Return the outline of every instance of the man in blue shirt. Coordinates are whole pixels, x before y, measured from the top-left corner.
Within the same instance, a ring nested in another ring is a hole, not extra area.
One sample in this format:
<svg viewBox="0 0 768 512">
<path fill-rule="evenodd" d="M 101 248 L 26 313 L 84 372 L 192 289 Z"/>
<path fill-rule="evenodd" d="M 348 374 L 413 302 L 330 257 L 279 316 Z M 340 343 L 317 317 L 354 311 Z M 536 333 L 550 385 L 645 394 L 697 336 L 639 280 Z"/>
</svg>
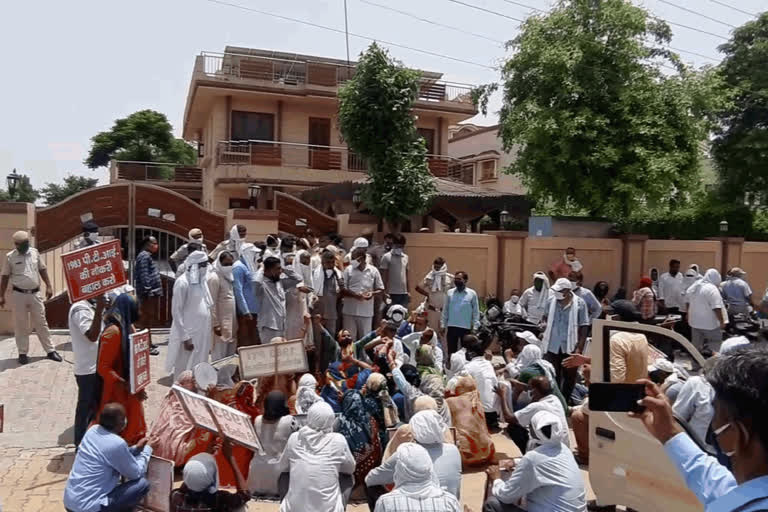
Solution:
<svg viewBox="0 0 768 512">
<path fill-rule="evenodd" d="M 571 394 L 575 385 L 578 368 L 562 368 L 563 361 L 571 354 L 581 354 L 584 348 L 590 322 L 587 305 L 579 296 L 573 293 L 571 281 L 565 278 L 559 278 L 552 287 L 553 297 L 549 299 L 544 316 L 546 326 L 542 339 L 542 350 L 545 359 L 551 363 L 555 368 L 558 384 L 567 402 L 571 403 Z"/>
<path fill-rule="evenodd" d="M 568 277 L 572 284 L 572 289 L 573 293 L 583 300 L 586 304 L 588 310 L 590 326 L 594 320 L 597 319 L 602 315 L 602 306 L 595 296 L 593 292 L 587 288 L 583 287 L 583 276 L 582 272 L 571 271 Z"/>
<path fill-rule="evenodd" d="M 99 423 L 88 430 L 80 443 L 75 460 L 66 485 L 63 502 L 68 512 L 120 512 L 134 509 L 149 491 L 149 484 L 145 477 L 148 463 L 152 452 L 146 438 L 131 448 L 119 435 L 127 423 L 125 409 L 120 403 L 109 403 L 104 408 L 100 416 Z M 122 477 L 125 483 L 119 483 Z"/>
<path fill-rule="evenodd" d="M 152 342 L 152 335 L 151 328 L 155 327 L 159 300 L 163 293 L 161 277 L 153 256 L 160 249 L 157 239 L 151 235 L 143 239 L 141 252 L 136 256 L 134 273 L 136 294 L 139 302 L 140 312 L 140 321 L 138 327 L 150 329 L 151 355 L 158 355 L 159 351 Z"/>
<path fill-rule="evenodd" d="M 705 512 L 754 512 L 768 510 L 768 388 L 768 348 L 757 345 L 744 345 L 719 358 L 707 378 L 715 391 L 714 405 L 715 414 L 710 426 L 722 452 L 730 459 L 732 470 L 728 470 L 713 457 L 708 455 L 683 431 L 674 418 L 670 404 L 658 387 L 649 380 L 643 380 L 646 386 L 646 397 L 641 401 L 646 411 L 639 415 L 649 432 L 663 444 L 666 452 L 683 477 L 688 487 L 705 506 Z"/>
<path fill-rule="evenodd" d="M 454 276 L 454 288 L 448 290 L 445 304 L 443 308 L 441 320 L 441 338 L 444 334 L 447 339 L 448 353 L 444 360 L 450 362 L 450 356 L 458 350 L 461 339 L 473 330 L 479 328 L 479 304 L 477 294 L 473 289 L 467 288 L 468 274 L 463 271 L 457 271 Z"/>
<path fill-rule="evenodd" d="M 240 257 L 233 265 L 233 292 L 235 300 L 238 329 L 237 336 L 237 347 L 254 345 L 258 343 L 257 324 L 257 315 L 259 311 L 259 304 L 254 293 L 253 280 L 258 269 L 258 258 L 261 252 L 253 243 L 243 243 L 240 248 Z"/>
</svg>

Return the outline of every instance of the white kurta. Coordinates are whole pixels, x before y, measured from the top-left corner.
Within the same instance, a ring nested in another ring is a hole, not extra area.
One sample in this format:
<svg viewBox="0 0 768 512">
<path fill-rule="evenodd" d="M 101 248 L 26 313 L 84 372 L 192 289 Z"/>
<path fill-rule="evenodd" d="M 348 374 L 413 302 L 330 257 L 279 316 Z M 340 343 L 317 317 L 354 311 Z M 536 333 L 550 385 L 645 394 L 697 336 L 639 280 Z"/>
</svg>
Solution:
<svg viewBox="0 0 768 512">
<path fill-rule="evenodd" d="M 304 321 L 305 315 L 309 316 L 306 294 L 295 288 L 286 291 L 285 296 L 286 309 L 285 332 L 285 337 L 288 341 L 303 338 L 305 347 L 314 346 L 314 340 L 312 334 L 311 325 L 307 327 L 307 332 L 302 336 L 301 332 L 304 326 Z"/>
<path fill-rule="evenodd" d="M 300 431 L 291 435 L 278 464 L 279 472 L 290 471 L 290 485 L 287 495 L 280 505 L 280 512 L 303 512 L 309 510 L 316 512 L 345 512 L 339 484 L 339 473 L 352 474 L 355 468 L 355 461 L 349 449 L 346 439 L 340 433 L 330 433 L 323 435 L 321 441 L 306 442 L 302 431 Z M 307 504 L 312 504 L 311 510 Z M 315 434 L 315 438 L 322 436 Z"/>
<path fill-rule="evenodd" d="M 208 272 L 207 282 L 214 304 L 211 309 L 212 327 L 221 327 L 221 337 L 214 335 L 212 356 L 214 360 L 233 355 L 236 347 L 235 338 L 236 323 L 235 318 L 235 302 L 233 290 L 233 283 L 215 271 Z"/>
<path fill-rule="evenodd" d="M 173 320 L 169 338 L 169 347 L 165 366 L 168 373 L 173 372 L 175 381 L 183 371 L 192 369 L 200 362 L 208 361 L 212 343 L 212 328 L 211 311 L 206 301 L 207 284 L 205 276 L 201 276 L 200 284 L 190 286 L 187 273 L 176 279 L 173 290 L 172 312 Z M 186 340 L 190 340 L 194 347 L 192 351 L 185 350 L 182 343 Z"/>
</svg>

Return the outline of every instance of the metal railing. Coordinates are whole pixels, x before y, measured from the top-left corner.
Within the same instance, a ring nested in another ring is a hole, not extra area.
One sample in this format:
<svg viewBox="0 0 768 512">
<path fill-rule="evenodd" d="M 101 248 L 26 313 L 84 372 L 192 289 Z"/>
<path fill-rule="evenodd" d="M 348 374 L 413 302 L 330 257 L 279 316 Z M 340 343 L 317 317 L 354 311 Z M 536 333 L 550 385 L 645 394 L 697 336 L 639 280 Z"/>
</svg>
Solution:
<svg viewBox="0 0 768 512">
<path fill-rule="evenodd" d="M 335 170 L 355 172 L 365 172 L 367 168 L 365 161 L 359 156 L 345 147 L 316 145 L 258 140 L 247 141 L 222 141 L 218 143 L 217 154 L 217 165 L 256 165 L 276 167 L 289 167 L 324 170 Z M 445 155 L 427 155 L 427 162 L 431 173 L 435 176 L 472 185 L 474 178 L 474 165 Z"/>
<path fill-rule="evenodd" d="M 264 81 L 284 87 L 304 88 L 308 86 L 335 87 L 345 82 L 354 75 L 354 66 L 319 61 L 282 59 L 259 56 L 224 53 L 202 52 L 197 58 L 195 70 L 211 78 Z M 443 102 L 473 105 L 471 95 L 472 85 L 462 84 L 427 78 L 422 78 L 417 100 L 424 102 Z"/>
<path fill-rule="evenodd" d="M 167 181 L 190 183 L 202 183 L 202 170 L 199 168 L 170 163 L 141 162 L 129 161 L 117 161 L 113 173 L 111 177 L 113 182 L 118 180 L 127 181 L 158 181 L 169 182 Z"/>
</svg>

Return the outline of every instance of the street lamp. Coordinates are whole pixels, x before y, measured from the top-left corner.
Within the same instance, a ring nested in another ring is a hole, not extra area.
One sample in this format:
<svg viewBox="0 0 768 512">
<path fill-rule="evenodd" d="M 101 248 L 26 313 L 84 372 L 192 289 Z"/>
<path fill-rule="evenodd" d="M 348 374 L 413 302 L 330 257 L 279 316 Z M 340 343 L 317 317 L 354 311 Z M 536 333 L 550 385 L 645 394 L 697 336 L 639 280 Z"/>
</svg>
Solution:
<svg viewBox="0 0 768 512">
<path fill-rule="evenodd" d="M 362 203 L 362 193 L 360 189 L 356 189 L 353 194 L 352 199 L 354 205 L 356 210 L 360 210 L 359 209 Z"/>
<path fill-rule="evenodd" d="M 510 213 L 505 209 L 501 211 L 499 215 L 501 227 L 503 229 L 509 223 L 510 219 Z"/>
<path fill-rule="evenodd" d="M 721 234 L 725 235 L 728 231 L 729 227 L 727 220 L 722 220 L 719 224 L 719 229 L 721 233 Z"/>
<path fill-rule="evenodd" d="M 8 191 L 10 198 L 13 198 L 17 189 L 19 183 L 21 179 L 21 177 L 17 172 L 15 168 L 14 168 L 11 174 L 7 175 L 7 185 Z"/>
<path fill-rule="evenodd" d="M 257 201 L 259 196 L 261 192 L 261 186 L 254 184 L 250 184 L 248 187 L 248 193 L 250 205 L 250 209 L 256 209 Z"/>
</svg>

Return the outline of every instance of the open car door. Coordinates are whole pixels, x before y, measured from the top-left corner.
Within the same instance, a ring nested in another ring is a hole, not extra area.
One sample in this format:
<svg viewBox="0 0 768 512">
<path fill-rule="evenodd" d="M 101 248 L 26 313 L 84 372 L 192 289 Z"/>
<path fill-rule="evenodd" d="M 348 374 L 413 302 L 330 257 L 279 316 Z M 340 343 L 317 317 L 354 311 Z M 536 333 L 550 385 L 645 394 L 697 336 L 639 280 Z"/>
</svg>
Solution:
<svg viewBox="0 0 768 512">
<path fill-rule="evenodd" d="M 590 481 L 599 505 L 623 505 L 642 512 L 700 512 L 705 508 L 686 486 L 676 467 L 671 462 L 659 441 L 650 435 L 641 421 L 623 412 L 604 412 L 588 411 L 589 417 Z M 672 330 L 656 326 L 610 320 L 596 320 L 593 325 L 591 345 L 589 351 L 592 359 L 591 382 L 611 382 L 609 341 L 611 334 L 620 331 L 645 334 L 650 346 L 655 347 L 660 352 L 652 351 L 659 355 L 663 352 L 676 355 L 675 361 L 687 365 L 694 361 L 703 366 L 704 359 L 688 340 Z"/>
</svg>

